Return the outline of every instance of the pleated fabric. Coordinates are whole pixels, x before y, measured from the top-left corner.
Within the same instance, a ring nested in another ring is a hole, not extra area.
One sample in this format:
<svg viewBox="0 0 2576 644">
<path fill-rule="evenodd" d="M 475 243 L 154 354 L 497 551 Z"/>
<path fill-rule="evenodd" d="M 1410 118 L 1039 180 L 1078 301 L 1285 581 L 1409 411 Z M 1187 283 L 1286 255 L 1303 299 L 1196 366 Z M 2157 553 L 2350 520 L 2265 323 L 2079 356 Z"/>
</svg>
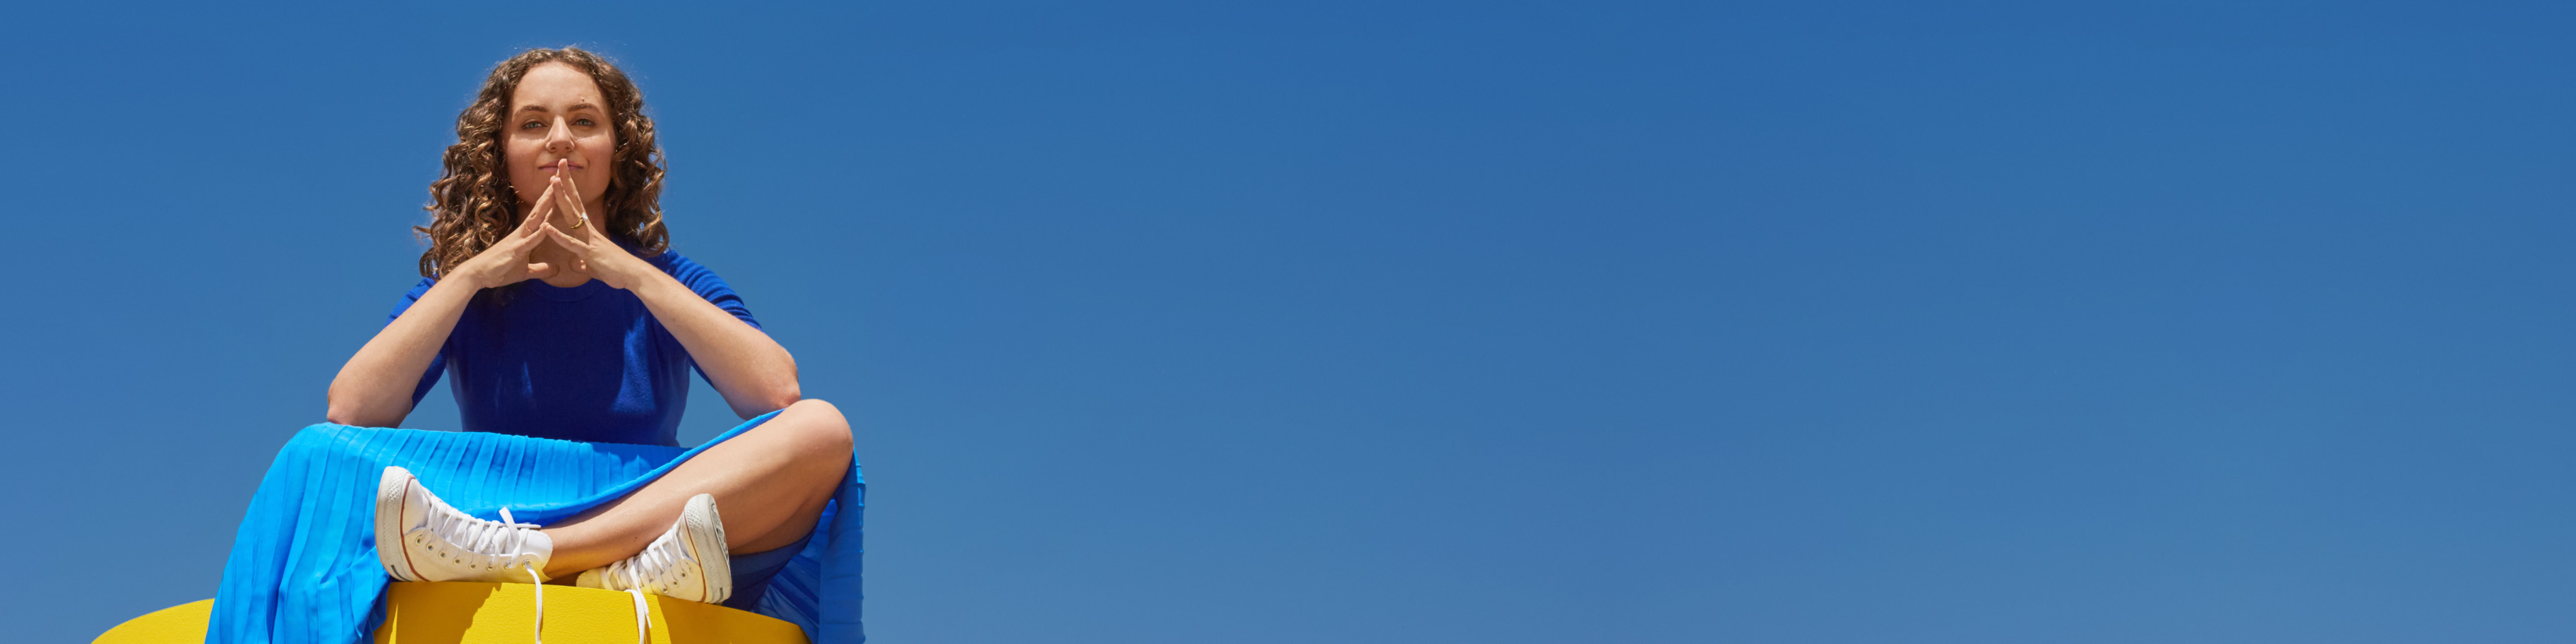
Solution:
<svg viewBox="0 0 2576 644">
<path fill-rule="evenodd" d="M 372 522 L 375 488 L 386 465 L 403 465 L 444 501 L 478 518 L 495 519 L 505 505 L 518 521 L 547 525 L 635 491 L 694 455 L 776 417 L 776 411 L 752 419 L 695 448 L 566 441 L 499 434 L 357 427 L 325 423 L 302 428 L 280 452 L 262 481 L 236 536 L 212 610 L 206 641 L 213 644 L 345 644 L 370 638 L 384 617 L 380 599 L 389 580 L 375 553 Z M 816 644 L 861 644 L 865 639 L 860 610 L 864 487 L 855 458 L 809 544 L 768 585 L 755 611 L 799 625 Z"/>
</svg>

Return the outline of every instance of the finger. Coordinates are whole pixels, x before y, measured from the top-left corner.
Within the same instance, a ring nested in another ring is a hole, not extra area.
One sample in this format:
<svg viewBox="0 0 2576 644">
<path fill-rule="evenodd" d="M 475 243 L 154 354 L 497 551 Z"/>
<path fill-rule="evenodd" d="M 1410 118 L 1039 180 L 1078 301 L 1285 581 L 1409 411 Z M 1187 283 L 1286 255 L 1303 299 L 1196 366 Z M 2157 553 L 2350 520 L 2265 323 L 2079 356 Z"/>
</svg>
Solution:
<svg viewBox="0 0 2576 644">
<path fill-rule="evenodd" d="M 572 198 L 570 190 L 553 194 L 555 206 L 563 212 L 580 215 L 580 206 L 577 201 Z"/>
<path fill-rule="evenodd" d="M 547 207 L 552 201 L 554 196 L 562 193 L 563 189 L 560 178 L 550 177 L 547 181 L 544 189 L 536 200 L 537 206 L 541 208 Z"/>
<path fill-rule="evenodd" d="M 526 236 L 514 239 L 509 243 L 513 245 L 510 250 L 524 259 L 533 261 L 534 253 L 538 250 L 538 246 L 547 242 L 547 238 L 540 229 Z"/>
<path fill-rule="evenodd" d="M 548 223 L 542 230 L 559 244 L 574 252 L 576 256 L 586 256 L 590 250 L 589 244 L 584 240 L 578 239 Z"/>
<path fill-rule="evenodd" d="M 566 188 L 556 193 L 557 201 L 563 210 L 580 215 L 586 215 L 586 208 L 581 199 L 578 189 L 571 184 L 572 180 L 568 177 L 564 179 Z"/>
<path fill-rule="evenodd" d="M 551 180 L 549 186 L 540 196 L 520 225 L 520 230 L 514 231 L 515 234 L 533 237 L 536 228 L 552 214 L 555 200 L 551 197 L 557 192 Z"/>
<path fill-rule="evenodd" d="M 597 233 L 595 224 L 598 223 L 588 216 L 587 208 L 579 202 L 577 190 L 568 190 L 559 196 L 560 207 L 567 212 L 573 213 L 581 221 L 577 226 L 577 236 L 586 239 L 594 239 Z"/>
<path fill-rule="evenodd" d="M 555 270 L 552 264 L 545 262 L 536 262 L 525 265 L 530 278 L 541 279 L 551 277 L 555 274 Z"/>
<path fill-rule="evenodd" d="M 501 244 L 508 245 L 516 252 L 525 253 L 537 243 L 543 240 L 542 228 L 547 214 L 545 210 L 540 209 L 527 215 L 527 221 L 536 223 L 523 225 L 502 240 Z"/>
</svg>

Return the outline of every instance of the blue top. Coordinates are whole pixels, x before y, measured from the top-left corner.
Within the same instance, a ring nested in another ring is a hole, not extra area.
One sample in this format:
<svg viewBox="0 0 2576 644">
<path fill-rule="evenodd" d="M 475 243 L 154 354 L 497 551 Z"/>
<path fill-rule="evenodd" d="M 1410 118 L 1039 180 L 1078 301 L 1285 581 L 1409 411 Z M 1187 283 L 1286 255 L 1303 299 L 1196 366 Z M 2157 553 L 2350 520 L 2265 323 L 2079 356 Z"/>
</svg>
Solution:
<svg viewBox="0 0 2576 644">
<path fill-rule="evenodd" d="M 412 395 L 415 407 L 446 370 L 454 376 L 450 384 L 465 430 L 580 441 L 677 446 L 676 431 L 687 401 L 690 372 L 697 367 L 686 350 L 633 293 L 595 280 L 563 289 L 535 279 L 476 293 Z M 647 259 L 704 299 L 758 329 L 759 324 L 728 285 L 714 273 L 672 251 Z M 387 319 L 398 318 L 437 281 L 424 277 Z"/>
</svg>

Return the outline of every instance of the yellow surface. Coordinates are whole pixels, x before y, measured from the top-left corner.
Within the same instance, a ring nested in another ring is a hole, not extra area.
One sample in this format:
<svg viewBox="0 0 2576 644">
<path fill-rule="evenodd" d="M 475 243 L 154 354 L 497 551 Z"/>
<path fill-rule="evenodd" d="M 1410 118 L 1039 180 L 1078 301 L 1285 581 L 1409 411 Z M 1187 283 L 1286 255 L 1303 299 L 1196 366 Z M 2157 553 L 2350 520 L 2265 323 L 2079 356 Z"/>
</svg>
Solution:
<svg viewBox="0 0 2576 644">
<path fill-rule="evenodd" d="M 396 582 L 387 589 L 387 621 L 376 633 L 377 644 L 517 644 L 531 642 L 534 604 L 530 585 L 450 582 Z M 769 617 L 713 605 L 647 595 L 651 616 L 650 642 L 666 644 L 805 644 L 804 633 L 792 624 Z M 550 644 L 629 644 L 636 641 L 632 599 L 627 593 L 565 586 L 546 587 L 543 639 Z M 208 621 L 212 600 L 203 600 L 154 612 L 126 622 L 98 637 L 93 644 L 172 644 L 201 642 Z"/>
<path fill-rule="evenodd" d="M 203 640 L 210 617 L 212 598 L 159 610 L 130 620 L 111 629 L 94 640 L 93 644 L 141 644 L 196 643 Z"/>
</svg>

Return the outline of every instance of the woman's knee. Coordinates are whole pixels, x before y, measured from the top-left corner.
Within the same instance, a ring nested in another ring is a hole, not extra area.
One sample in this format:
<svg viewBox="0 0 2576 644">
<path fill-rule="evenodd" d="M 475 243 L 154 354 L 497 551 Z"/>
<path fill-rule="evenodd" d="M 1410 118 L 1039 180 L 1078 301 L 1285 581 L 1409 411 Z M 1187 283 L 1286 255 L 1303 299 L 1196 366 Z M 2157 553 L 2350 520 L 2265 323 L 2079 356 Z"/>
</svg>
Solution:
<svg viewBox="0 0 2576 644">
<path fill-rule="evenodd" d="M 853 439 L 847 420 L 834 405 L 819 399 L 803 399 L 789 406 L 781 416 L 794 433 L 794 441 L 803 449 L 811 453 L 847 455 L 852 451 Z"/>
</svg>

